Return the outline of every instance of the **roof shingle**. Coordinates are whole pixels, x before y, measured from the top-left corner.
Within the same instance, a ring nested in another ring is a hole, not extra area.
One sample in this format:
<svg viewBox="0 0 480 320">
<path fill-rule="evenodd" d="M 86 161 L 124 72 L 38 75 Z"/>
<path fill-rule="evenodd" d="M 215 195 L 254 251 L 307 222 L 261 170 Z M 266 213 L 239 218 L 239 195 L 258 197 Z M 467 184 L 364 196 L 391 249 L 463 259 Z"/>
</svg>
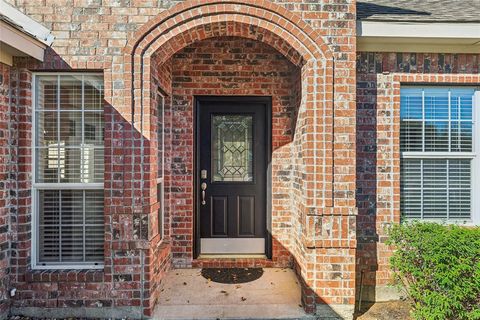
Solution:
<svg viewBox="0 0 480 320">
<path fill-rule="evenodd" d="M 480 0 L 359 0 L 357 3 L 357 20 L 386 21 L 441 22 L 480 22 Z"/>
</svg>

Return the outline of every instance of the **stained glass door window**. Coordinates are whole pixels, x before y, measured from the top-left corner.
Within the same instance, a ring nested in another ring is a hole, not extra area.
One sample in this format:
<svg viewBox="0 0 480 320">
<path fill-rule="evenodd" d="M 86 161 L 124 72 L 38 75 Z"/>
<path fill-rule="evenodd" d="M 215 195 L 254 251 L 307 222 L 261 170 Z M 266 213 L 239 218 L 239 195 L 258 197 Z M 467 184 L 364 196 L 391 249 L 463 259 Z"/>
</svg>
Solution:
<svg viewBox="0 0 480 320">
<path fill-rule="evenodd" d="M 250 115 L 214 115 L 212 118 L 212 147 L 213 179 L 214 182 L 226 182 L 237 181 L 244 182 L 253 181 L 253 140 L 252 136 L 253 128 L 253 117 Z"/>
</svg>

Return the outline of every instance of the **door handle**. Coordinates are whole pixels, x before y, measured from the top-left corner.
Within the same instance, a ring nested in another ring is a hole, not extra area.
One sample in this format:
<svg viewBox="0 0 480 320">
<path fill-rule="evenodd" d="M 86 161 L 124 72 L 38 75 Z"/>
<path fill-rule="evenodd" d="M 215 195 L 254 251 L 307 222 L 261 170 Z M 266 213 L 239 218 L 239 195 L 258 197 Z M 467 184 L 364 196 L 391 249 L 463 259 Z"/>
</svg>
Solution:
<svg viewBox="0 0 480 320">
<path fill-rule="evenodd" d="M 204 205 L 206 204 L 205 197 L 205 191 L 207 188 L 207 183 L 203 182 L 201 185 L 202 193 L 202 199 L 201 204 Z"/>
</svg>

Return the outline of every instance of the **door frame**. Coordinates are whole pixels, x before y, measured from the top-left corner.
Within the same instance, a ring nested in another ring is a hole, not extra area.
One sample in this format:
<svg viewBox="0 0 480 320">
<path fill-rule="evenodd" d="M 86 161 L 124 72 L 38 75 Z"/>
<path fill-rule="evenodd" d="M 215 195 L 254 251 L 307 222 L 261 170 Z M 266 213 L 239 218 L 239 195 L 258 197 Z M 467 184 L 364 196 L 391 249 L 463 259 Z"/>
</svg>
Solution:
<svg viewBox="0 0 480 320">
<path fill-rule="evenodd" d="M 265 211 L 266 215 L 265 246 L 265 254 L 268 259 L 272 259 L 272 178 L 271 166 L 272 152 L 272 96 L 226 96 L 194 95 L 194 102 L 193 114 L 194 124 L 194 143 L 193 148 L 194 152 L 193 197 L 194 203 L 193 226 L 194 239 L 193 244 L 193 256 L 196 260 L 201 253 L 200 242 L 200 200 L 198 196 L 198 188 L 197 184 L 199 180 L 198 171 L 198 160 L 200 157 L 200 151 L 198 147 L 200 143 L 199 111 L 201 104 L 216 101 L 229 102 L 259 103 L 265 105 L 266 119 L 266 132 L 267 150 L 265 167 L 267 168 L 266 180 L 266 206 Z"/>
</svg>

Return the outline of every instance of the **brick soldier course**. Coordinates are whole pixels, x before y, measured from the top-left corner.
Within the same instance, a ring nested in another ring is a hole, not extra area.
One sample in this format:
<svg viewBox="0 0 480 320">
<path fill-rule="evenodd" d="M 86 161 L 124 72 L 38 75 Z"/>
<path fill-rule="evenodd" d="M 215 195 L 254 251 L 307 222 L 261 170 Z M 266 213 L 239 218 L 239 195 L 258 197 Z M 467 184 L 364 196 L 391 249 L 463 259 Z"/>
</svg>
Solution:
<svg viewBox="0 0 480 320">
<path fill-rule="evenodd" d="M 0 314 L 9 312 L 63 316 L 118 317 L 149 318 L 161 293 L 160 285 L 165 273 L 174 268 L 209 267 L 290 267 L 295 269 L 302 285 L 302 304 L 306 312 L 352 318 L 358 290 L 360 273 L 365 272 L 366 299 L 373 301 L 396 295 L 388 286 L 389 277 L 388 262 L 391 251 L 385 244 L 385 226 L 400 221 L 399 90 L 401 83 L 443 83 L 470 84 L 479 83 L 479 54 L 448 55 L 448 66 L 438 64 L 438 54 L 417 54 L 415 66 L 406 54 L 364 53 L 356 51 L 356 1 L 327 0 L 319 2 L 252 0 L 189 0 L 185 1 L 117 0 L 7 0 L 14 6 L 51 30 L 56 39 L 42 62 L 29 58 L 16 58 L 12 67 L 0 64 L 0 187 Z M 31 270 L 32 229 L 32 74 L 44 71 L 102 72 L 104 81 L 105 159 L 104 187 L 105 223 L 104 268 L 96 270 Z M 201 95 L 230 96 L 270 96 L 272 100 L 271 222 L 272 258 L 198 259 L 194 252 L 194 97 Z M 157 91 L 165 95 L 164 144 L 164 237 L 159 232 L 157 185 Z M 16 296 L 8 297 L 10 288 L 16 288 Z M 422 61 L 428 57 L 428 69 Z"/>
</svg>

